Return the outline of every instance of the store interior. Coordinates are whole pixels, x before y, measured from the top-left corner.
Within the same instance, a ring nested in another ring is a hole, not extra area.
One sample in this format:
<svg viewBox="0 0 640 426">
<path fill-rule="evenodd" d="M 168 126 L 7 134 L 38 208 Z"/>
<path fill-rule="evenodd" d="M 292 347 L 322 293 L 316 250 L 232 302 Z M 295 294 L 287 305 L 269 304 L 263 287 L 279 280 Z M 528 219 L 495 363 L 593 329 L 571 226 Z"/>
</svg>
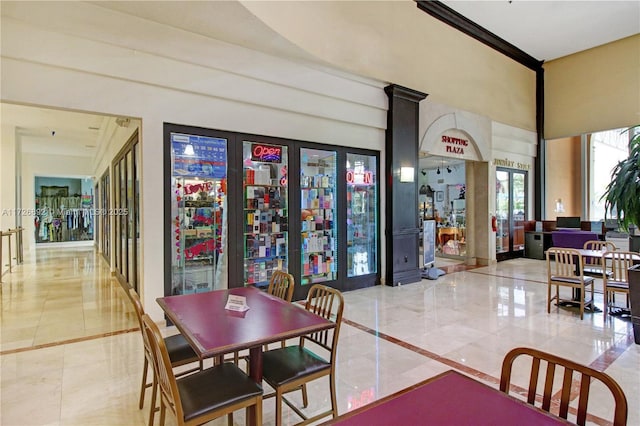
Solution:
<svg viewBox="0 0 640 426">
<path fill-rule="evenodd" d="M 423 241 L 421 245 L 433 245 L 436 257 L 462 258 L 466 257 L 466 183 L 465 160 L 436 156 L 422 156 L 419 162 L 418 181 L 419 223 L 422 230 L 424 221 L 435 221 L 435 233 L 422 233 L 430 236 L 430 241 Z"/>
</svg>

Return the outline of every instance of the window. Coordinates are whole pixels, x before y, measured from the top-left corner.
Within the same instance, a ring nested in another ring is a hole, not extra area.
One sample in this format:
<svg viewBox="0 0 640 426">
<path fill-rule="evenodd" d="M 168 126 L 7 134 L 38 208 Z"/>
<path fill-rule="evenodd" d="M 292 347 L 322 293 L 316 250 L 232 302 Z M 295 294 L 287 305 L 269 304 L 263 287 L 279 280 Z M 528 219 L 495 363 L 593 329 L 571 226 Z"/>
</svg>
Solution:
<svg viewBox="0 0 640 426">
<path fill-rule="evenodd" d="M 604 219 L 604 202 L 601 198 L 607 186 L 611 180 L 611 172 L 617 163 L 628 156 L 628 149 L 630 136 L 626 128 L 605 131 L 594 133 L 588 138 L 590 150 L 589 151 L 589 169 L 588 173 L 589 179 L 587 191 L 588 192 L 589 206 L 588 217 L 590 221 L 598 221 Z"/>
</svg>

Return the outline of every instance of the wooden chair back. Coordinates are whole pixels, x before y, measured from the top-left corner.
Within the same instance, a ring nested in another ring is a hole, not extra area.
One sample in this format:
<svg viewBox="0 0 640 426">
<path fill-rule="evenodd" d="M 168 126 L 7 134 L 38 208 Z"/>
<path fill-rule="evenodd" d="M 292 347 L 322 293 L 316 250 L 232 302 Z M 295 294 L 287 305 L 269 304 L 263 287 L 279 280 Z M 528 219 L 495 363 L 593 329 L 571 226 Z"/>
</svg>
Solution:
<svg viewBox="0 0 640 426">
<path fill-rule="evenodd" d="M 583 249 L 589 250 L 608 251 L 614 251 L 617 249 L 614 243 L 609 241 L 595 240 L 589 240 L 584 243 Z M 590 265 L 601 266 L 607 264 L 600 258 L 594 257 L 590 257 L 585 260 L 585 265 Z M 599 268 L 597 272 L 602 273 L 602 269 Z"/>
<path fill-rule="evenodd" d="M 143 340 L 145 355 L 149 362 L 151 362 L 153 357 L 150 344 L 147 337 L 144 332 L 143 320 L 142 319 L 145 314 L 141 301 L 136 291 L 132 288 L 130 288 L 128 294 L 134 308 L 138 321 Z"/>
<path fill-rule="evenodd" d="M 148 315 L 144 314 L 142 317 L 144 333 L 150 343 L 152 356 L 153 356 L 155 371 L 160 391 L 160 397 L 164 402 L 164 406 L 170 408 L 180 424 L 180 420 L 184 419 L 184 415 L 181 401 L 176 379 L 172 369 L 171 362 L 164 340 L 158 327 Z M 165 414 L 161 411 L 161 425 Z"/>
<path fill-rule="evenodd" d="M 605 285 L 610 283 L 625 284 L 628 288 L 628 269 L 632 266 L 640 261 L 640 253 L 629 251 L 608 251 L 603 254 L 603 261 L 607 259 L 611 273 L 609 277 L 605 277 L 606 280 Z"/>
<path fill-rule="evenodd" d="M 314 284 L 310 289 L 305 306 L 305 309 L 328 320 L 337 323 L 335 328 L 306 335 L 301 338 L 300 346 L 304 346 L 305 340 L 312 342 L 325 349 L 330 352 L 330 362 L 333 370 L 335 367 L 335 359 L 340 327 L 344 308 L 344 300 L 340 291 L 330 287 L 318 284 Z"/>
<path fill-rule="evenodd" d="M 574 280 L 575 278 L 583 275 L 584 264 L 583 263 L 582 258 L 576 249 L 553 247 L 547 250 L 547 270 L 549 280 L 556 280 L 565 279 Z M 550 262 L 552 258 L 555 262 Z"/>
<path fill-rule="evenodd" d="M 615 403 L 613 419 L 613 426 L 626 426 L 628 409 L 626 396 L 617 382 L 607 374 L 567 359 L 532 348 L 519 347 L 512 350 L 505 355 L 502 365 L 500 385 L 500 390 L 508 394 L 511 378 L 513 362 L 521 356 L 532 360 L 527 393 L 527 402 L 544 410 L 550 412 L 552 404 L 552 396 L 556 391 L 553 387 L 557 369 L 562 378 L 560 393 L 560 402 L 557 415 L 567 420 L 570 409 L 575 412 L 576 418 L 575 423 L 579 425 L 585 425 L 588 413 L 589 392 L 592 381 L 598 381 L 605 385 L 611 392 Z M 537 393 L 538 380 L 544 376 L 544 386 L 541 400 L 539 400 Z M 577 408 L 570 407 L 571 399 L 577 397 Z M 546 363 L 546 371 L 541 374 L 542 361 Z"/>
<path fill-rule="evenodd" d="M 295 281 L 293 275 L 283 271 L 275 270 L 272 275 L 267 289 L 267 293 L 273 295 L 286 301 L 291 302 L 293 295 L 295 285 Z"/>
<path fill-rule="evenodd" d="M 610 241 L 594 240 L 590 240 L 585 242 L 583 247 L 584 249 L 593 250 L 609 251 L 613 251 L 617 249 L 614 243 Z"/>
</svg>

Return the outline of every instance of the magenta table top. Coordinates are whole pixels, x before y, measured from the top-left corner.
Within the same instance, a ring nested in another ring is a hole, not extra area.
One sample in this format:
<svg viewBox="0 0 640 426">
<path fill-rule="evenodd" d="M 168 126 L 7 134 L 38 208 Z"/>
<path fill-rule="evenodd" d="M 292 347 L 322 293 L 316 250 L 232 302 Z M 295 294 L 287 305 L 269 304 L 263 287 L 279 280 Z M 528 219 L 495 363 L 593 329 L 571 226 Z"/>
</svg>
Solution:
<svg viewBox="0 0 640 426">
<path fill-rule="evenodd" d="M 336 327 L 334 323 L 253 287 L 243 287 L 195 294 L 172 296 L 157 299 L 158 303 L 200 356 L 204 358 L 220 355 L 310 333 L 316 331 Z M 229 294 L 245 296 L 250 310 L 241 313 L 224 309 Z"/>
<path fill-rule="evenodd" d="M 384 426 L 395 425 L 436 425 L 440 426 L 451 425 L 459 426 L 508 425 L 548 425 L 569 424 L 565 420 L 538 409 L 473 379 L 451 370 L 416 385 L 343 415 L 331 421 L 323 423 L 343 426 L 350 425 Z"/>
</svg>

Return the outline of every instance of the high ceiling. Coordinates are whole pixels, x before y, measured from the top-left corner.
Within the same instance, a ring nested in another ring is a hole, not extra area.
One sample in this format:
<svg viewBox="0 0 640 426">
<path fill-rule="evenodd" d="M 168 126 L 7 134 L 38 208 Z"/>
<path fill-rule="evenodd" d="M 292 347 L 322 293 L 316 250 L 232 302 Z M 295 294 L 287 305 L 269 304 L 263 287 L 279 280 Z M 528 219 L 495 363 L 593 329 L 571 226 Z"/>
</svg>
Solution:
<svg viewBox="0 0 640 426">
<path fill-rule="evenodd" d="M 442 3 L 530 55 L 539 60 L 549 61 L 640 33 L 640 1 L 527 1 L 521 0 L 479 1 L 443 0 Z"/>
<path fill-rule="evenodd" d="M 640 33 L 640 1 L 525 1 L 521 0 L 481 1 L 456 1 L 446 0 L 442 2 L 537 59 L 546 61 Z M 134 15 L 149 20 L 164 23 L 209 37 L 272 54 L 307 60 L 313 60 L 308 54 L 264 25 L 239 2 L 229 1 L 192 1 L 187 8 L 184 2 L 167 2 L 148 1 L 114 2 L 94 2 L 103 7 Z M 53 152 L 91 157 L 95 154 L 101 131 L 107 122 L 102 116 L 3 104 L 1 108 L 3 125 L 15 125 L 23 137 L 23 149 L 28 152 Z M 422 13 L 416 6 L 416 13 Z"/>
</svg>

